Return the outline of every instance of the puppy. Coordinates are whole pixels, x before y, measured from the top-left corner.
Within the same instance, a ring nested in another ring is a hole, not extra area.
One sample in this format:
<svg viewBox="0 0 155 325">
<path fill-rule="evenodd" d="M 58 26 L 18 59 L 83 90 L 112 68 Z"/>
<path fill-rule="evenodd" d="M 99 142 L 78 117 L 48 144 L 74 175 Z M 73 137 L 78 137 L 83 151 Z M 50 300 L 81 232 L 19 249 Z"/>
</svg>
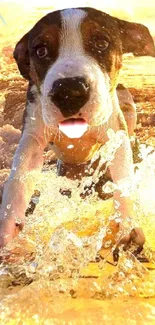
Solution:
<svg viewBox="0 0 155 325">
<path fill-rule="evenodd" d="M 13 160 L 12 168 L 9 179 L 5 184 L 0 215 L 0 247 L 4 246 L 23 228 L 25 212 L 34 189 L 36 179 L 43 165 L 43 151 L 49 142 L 53 142 L 53 149 L 58 159 L 68 164 L 82 164 L 88 162 L 94 155 L 109 139 L 107 130 L 112 129 L 115 133 L 120 132 L 120 145 L 117 149 L 109 168 L 113 181 L 116 186 L 114 197 L 116 203 L 116 209 L 122 219 L 133 216 L 133 204 L 131 198 L 123 193 L 124 184 L 132 185 L 133 171 L 132 155 L 129 137 L 133 132 L 135 120 L 135 111 L 132 124 L 128 126 L 120 107 L 116 90 L 119 73 L 122 63 L 122 53 L 132 53 L 136 56 L 143 56 L 147 55 L 155 57 L 155 50 L 152 38 L 147 28 L 143 25 L 129 22 L 115 18 L 107 14 L 92 8 L 77 8 L 57 11 L 50 13 L 41 19 L 17 44 L 14 52 L 14 56 L 21 74 L 29 81 L 24 125 L 21 139 Z M 138 242 L 143 244 L 142 237 Z M 136 237 L 140 236 L 139 232 Z"/>
</svg>

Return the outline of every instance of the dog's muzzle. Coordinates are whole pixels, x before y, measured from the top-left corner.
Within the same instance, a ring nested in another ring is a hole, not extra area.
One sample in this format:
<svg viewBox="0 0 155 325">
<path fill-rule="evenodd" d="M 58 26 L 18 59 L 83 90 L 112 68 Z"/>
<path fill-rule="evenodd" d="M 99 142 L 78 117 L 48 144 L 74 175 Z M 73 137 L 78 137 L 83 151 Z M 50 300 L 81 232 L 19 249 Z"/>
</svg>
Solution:
<svg viewBox="0 0 155 325">
<path fill-rule="evenodd" d="M 70 117 L 79 112 L 80 108 L 82 108 L 86 103 L 89 99 L 90 93 L 90 87 L 88 83 L 84 77 L 75 77 L 71 78 L 67 78 L 61 79 L 56 80 L 53 84 L 52 90 L 50 91 L 49 95 L 53 103 L 59 108 L 61 112 L 64 117 Z"/>
</svg>

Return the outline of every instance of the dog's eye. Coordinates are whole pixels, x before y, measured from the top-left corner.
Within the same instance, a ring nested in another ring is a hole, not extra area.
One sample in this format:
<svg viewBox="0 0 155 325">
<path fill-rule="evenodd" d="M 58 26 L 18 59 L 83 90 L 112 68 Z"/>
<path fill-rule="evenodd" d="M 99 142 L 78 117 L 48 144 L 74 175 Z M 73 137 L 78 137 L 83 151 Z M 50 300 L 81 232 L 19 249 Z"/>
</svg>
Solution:
<svg viewBox="0 0 155 325">
<path fill-rule="evenodd" d="M 96 40 L 95 43 L 95 48 L 101 51 L 102 49 L 102 51 L 107 49 L 109 45 L 109 42 L 108 41 L 104 39 L 105 40 L 101 39 L 100 40 Z"/>
<path fill-rule="evenodd" d="M 47 57 L 48 51 L 46 46 L 40 46 L 40 47 L 36 49 L 36 53 L 39 58 L 44 58 L 46 55 Z"/>
</svg>

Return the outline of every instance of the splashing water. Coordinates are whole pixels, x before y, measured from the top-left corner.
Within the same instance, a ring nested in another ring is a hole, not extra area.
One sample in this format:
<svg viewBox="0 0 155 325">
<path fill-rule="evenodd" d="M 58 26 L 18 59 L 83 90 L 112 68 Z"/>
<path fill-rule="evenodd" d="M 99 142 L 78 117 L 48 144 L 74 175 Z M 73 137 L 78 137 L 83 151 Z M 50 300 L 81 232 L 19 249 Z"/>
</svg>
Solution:
<svg viewBox="0 0 155 325">
<path fill-rule="evenodd" d="M 155 154 L 142 146 L 141 152 L 144 161 L 136 165 L 136 169 L 133 187 L 135 194 L 135 218 L 133 222 L 143 228 L 147 241 L 145 247 L 145 254 L 149 259 L 152 270 L 150 271 L 133 256 L 131 252 L 120 251 L 120 259 L 117 266 L 113 266 L 112 254 L 113 236 L 116 239 L 108 225 L 116 216 L 114 212 L 112 200 L 103 201 L 98 198 L 95 191 L 83 200 L 80 195 L 85 187 L 96 181 L 100 175 L 100 165 L 93 175 L 85 176 L 80 184 L 78 180 L 72 180 L 65 177 L 57 176 L 55 165 L 52 170 L 44 168 L 36 188 L 42 193 L 33 215 L 27 217 L 24 231 L 2 251 L 3 261 L 0 267 L 0 297 L 6 295 L 0 308 L 1 314 L 0 318 L 1 322 L 10 317 L 17 309 L 22 310 L 24 304 L 29 307 L 28 296 L 35 294 L 35 303 L 32 308 L 34 314 L 38 315 L 37 307 L 41 298 L 44 303 L 46 294 L 48 297 L 48 301 L 60 299 L 60 295 L 68 299 L 73 298 L 80 299 L 85 298 L 103 300 L 107 298 L 132 297 L 155 297 L 155 288 L 154 253 L 155 249 L 154 236 L 155 232 L 154 219 L 155 202 L 153 194 L 155 187 L 155 169 L 154 164 Z M 105 157 L 109 157 L 108 165 L 121 140 L 118 136 L 114 142 L 114 134 L 109 135 L 112 146 L 106 148 L 101 157 L 102 165 L 105 161 Z M 110 181 L 102 188 L 107 192 L 113 192 L 115 186 Z M 62 194 L 60 188 L 71 189 L 71 197 Z M 24 292 L 23 301 L 20 294 L 24 285 L 29 285 L 29 290 Z M 16 307 L 11 304 L 13 297 L 16 301 Z M 40 289 L 38 300 L 35 291 Z M 98 263 L 96 263 L 99 251 L 101 252 Z M 88 168 L 92 168 L 95 157 Z M 18 317 L 23 317 L 20 311 Z M 12 289 L 13 295 L 9 295 Z"/>
</svg>

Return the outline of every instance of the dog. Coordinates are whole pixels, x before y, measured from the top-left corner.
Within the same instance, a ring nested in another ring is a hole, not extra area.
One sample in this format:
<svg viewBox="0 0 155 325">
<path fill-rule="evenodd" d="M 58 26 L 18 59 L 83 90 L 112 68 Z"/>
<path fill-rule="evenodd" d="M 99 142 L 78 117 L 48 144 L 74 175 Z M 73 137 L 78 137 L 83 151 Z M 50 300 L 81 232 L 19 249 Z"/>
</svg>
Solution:
<svg viewBox="0 0 155 325">
<path fill-rule="evenodd" d="M 133 203 L 131 197 L 123 194 L 123 186 L 124 182 L 130 185 L 133 177 L 133 167 L 131 147 L 129 137 L 133 135 L 136 118 L 136 114 L 133 102 L 125 96 L 123 104 L 126 108 L 121 110 L 118 98 L 122 91 L 127 91 L 121 87 L 117 89 L 119 73 L 122 65 L 122 57 L 124 53 L 131 53 L 135 56 L 150 56 L 155 57 L 155 49 L 152 37 L 145 26 L 116 18 L 93 8 L 75 8 L 56 11 L 48 14 L 36 23 L 34 27 L 17 43 L 14 52 L 14 57 L 17 63 L 19 70 L 23 77 L 29 81 L 23 130 L 20 142 L 15 154 L 10 175 L 4 187 L 0 217 L 0 247 L 4 246 L 22 230 L 24 223 L 25 210 L 33 193 L 36 180 L 43 164 L 43 151 L 49 142 L 53 144 L 53 150 L 59 160 L 69 165 L 83 164 L 88 162 L 101 147 L 109 141 L 108 130 L 112 129 L 115 134 L 119 132 L 121 143 L 117 149 L 109 168 L 112 179 L 116 186 L 114 194 L 114 199 L 116 210 L 123 220 L 133 216 Z M 141 231 L 131 229 L 135 242 L 142 247 L 144 242 L 144 237 Z M 122 243 L 131 241 L 130 233 L 122 238 Z"/>
</svg>

